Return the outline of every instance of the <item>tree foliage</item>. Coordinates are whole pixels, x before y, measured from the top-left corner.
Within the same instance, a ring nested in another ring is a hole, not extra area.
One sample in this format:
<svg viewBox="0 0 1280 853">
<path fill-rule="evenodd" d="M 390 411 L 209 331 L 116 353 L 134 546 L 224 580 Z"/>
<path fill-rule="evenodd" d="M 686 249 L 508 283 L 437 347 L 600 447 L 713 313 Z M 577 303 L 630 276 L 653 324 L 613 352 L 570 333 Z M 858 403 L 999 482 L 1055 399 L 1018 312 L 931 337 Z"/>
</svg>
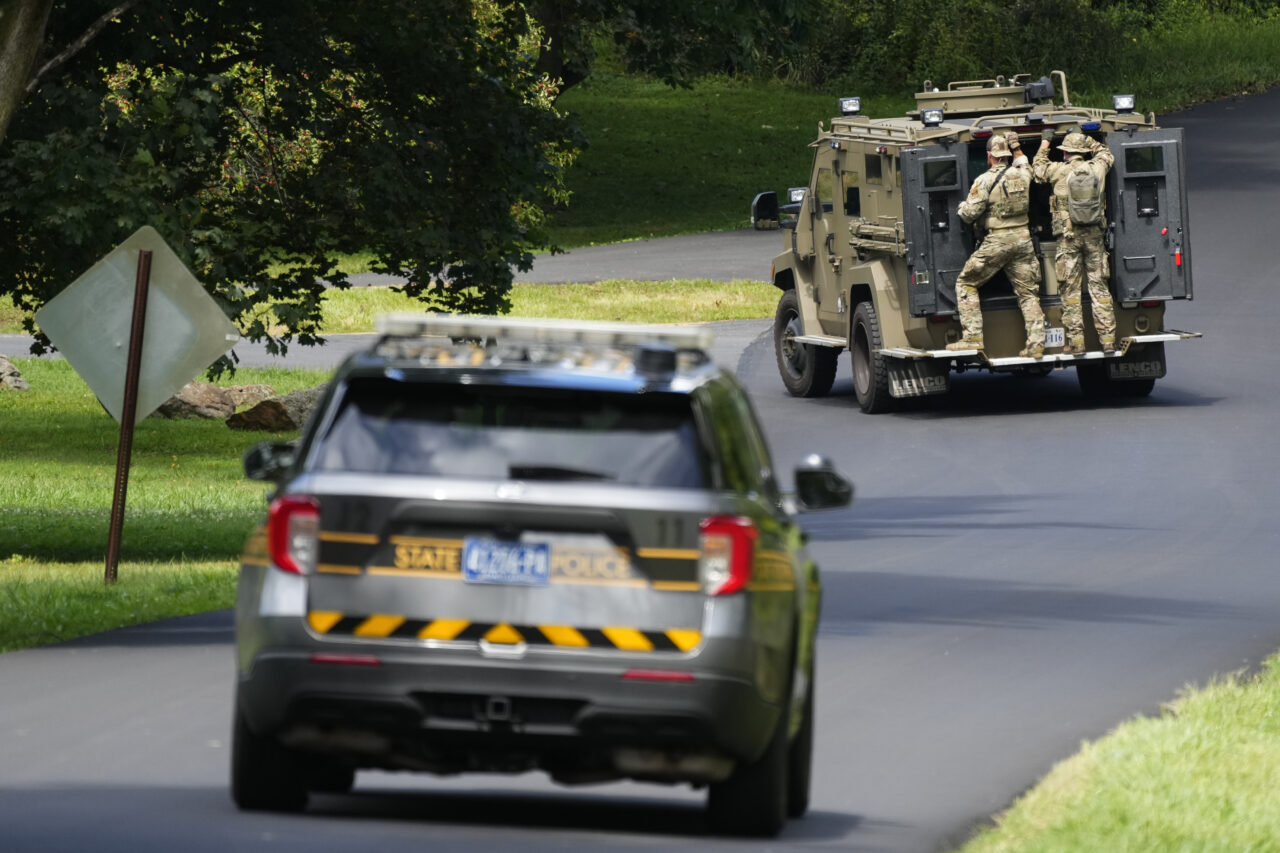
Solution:
<svg viewBox="0 0 1280 853">
<path fill-rule="evenodd" d="M 684 85 L 700 74 L 725 71 L 752 71 L 765 67 L 798 43 L 817 4 L 815 0 L 716 0 L 710 3 L 679 0 L 530 0 L 527 8 L 542 30 L 543 42 L 538 65 L 550 78 L 560 80 L 562 91 L 584 80 L 595 58 L 599 38 L 612 40 L 629 71 L 653 74 L 671 85 Z"/>
<path fill-rule="evenodd" d="M 325 282 L 345 286 L 338 255 L 370 251 L 374 270 L 405 277 L 407 291 L 439 310 L 493 313 L 508 309 L 512 266 L 528 269 L 532 249 L 546 244 L 541 208 L 564 193 L 560 175 L 575 151 L 572 130 L 552 104 L 554 92 L 536 66 L 536 31 L 522 8 L 480 0 L 352 0 L 338 4 L 283 0 L 250 4 L 230 0 L 62 0 L 54 4 L 37 66 L 61 58 L 31 89 L 0 146 L 0 289 L 31 313 L 138 227 L 150 223 L 164 236 L 250 339 L 267 339 L 273 352 L 288 341 L 315 342 Z"/>
</svg>

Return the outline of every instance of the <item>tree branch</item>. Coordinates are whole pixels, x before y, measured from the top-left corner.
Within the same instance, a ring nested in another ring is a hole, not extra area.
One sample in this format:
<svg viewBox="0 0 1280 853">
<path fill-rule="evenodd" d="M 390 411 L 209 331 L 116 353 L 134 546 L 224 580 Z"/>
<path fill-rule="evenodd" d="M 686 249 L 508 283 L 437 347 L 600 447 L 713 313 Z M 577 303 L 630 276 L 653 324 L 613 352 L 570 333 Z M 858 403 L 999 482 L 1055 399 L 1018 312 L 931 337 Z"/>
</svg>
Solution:
<svg viewBox="0 0 1280 853">
<path fill-rule="evenodd" d="M 119 17 L 137 4 L 140 0 L 126 0 L 106 12 L 90 25 L 83 34 L 47 62 L 32 75 L 26 86 L 27 94 L 33 92 L 42 76 L 66 62 L 87 45 L 114 19 Z"/>
</svg>

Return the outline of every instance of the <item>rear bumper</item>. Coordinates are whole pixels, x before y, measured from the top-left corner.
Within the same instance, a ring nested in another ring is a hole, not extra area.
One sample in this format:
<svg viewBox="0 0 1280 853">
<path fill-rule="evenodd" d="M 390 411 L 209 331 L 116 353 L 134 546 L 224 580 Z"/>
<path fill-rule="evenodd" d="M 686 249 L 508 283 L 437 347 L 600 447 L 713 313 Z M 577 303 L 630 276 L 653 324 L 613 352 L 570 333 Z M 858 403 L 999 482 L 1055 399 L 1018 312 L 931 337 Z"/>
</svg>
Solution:
<svg viewBox="0 0 1280 853">
<path fill-rule="evenodd" d="M 707 782 L 723 774 L 678 763 L 649 771 L 620 766 L 619 751 L 640 750 L 672 757 L 707 757 L 725 762 L 756 759 L 780 720 L 780 707 L 763 699 L 750 682 L 742 678 L 698 672 L 678 663 L 672 668 L 691 673 L 693 681 L 636 680 L 622 677 L 630 669 L 664 669 L 659 659 L 574 661 L 450 659 L 429 649 L 393 650 L 353 664 L 314 662 L 311 650 L 262 649 L 239 682 L 238 704 L 252 730 L 277 737 L 294 748 L 340 755 L 354 765 L 445 772 L 543 768 L 557 776 L 626 776 Z"/>
</svg>

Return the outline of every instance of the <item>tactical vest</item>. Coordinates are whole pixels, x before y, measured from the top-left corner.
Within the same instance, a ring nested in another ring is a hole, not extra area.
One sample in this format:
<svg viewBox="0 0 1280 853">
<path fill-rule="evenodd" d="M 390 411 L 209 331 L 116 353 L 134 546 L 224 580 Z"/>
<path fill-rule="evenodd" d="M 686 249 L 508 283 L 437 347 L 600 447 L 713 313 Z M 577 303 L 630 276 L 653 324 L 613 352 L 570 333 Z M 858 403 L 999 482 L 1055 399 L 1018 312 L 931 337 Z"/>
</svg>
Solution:
<svg viewBox="0 0 1280 853">
<path fill-rule="evenodd" d="M 1072 165 L 1067 181 L 1067 213 L 1072 224 L 1079 227 L 1103 225 L 1102 201 L 1099 180 L 1086 161 L 1079 161 Z"/>
<path fill-rule="evenodd" d="M 1010 167 L 999 175 L 988 194 L 988 227 L 1010 224 L 1026 224 L 1029 206 L 1030 183 L 1026 168 Z"/>
</svg>

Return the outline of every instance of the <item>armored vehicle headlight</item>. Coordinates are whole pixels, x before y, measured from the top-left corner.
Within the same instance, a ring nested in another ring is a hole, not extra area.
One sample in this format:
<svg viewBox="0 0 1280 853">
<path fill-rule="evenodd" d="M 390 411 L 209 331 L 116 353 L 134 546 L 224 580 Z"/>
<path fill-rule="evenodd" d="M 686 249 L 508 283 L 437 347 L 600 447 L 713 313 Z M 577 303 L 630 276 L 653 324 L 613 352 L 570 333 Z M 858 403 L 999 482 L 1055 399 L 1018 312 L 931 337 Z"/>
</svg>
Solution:
<svg viewBox="0 0 1280 853">
<path fill-rule="evenodd" d="M 789 203 L 797 204 L 803 201 L 807 188 L 805 187 L 793 187 L 788 189 L 788 195 Z"/>
<path fill-rule="evenodd" d="M 1135 96 L 1132 94 L 1118 94 L 1113 96 L 1113 107 L 1118 113 L 1125 114 L 1132 113 L 1135 108 Z"/>
<path fill-rule="evenodd" d="M 944 118 L 944 109 L 937 107 L 930 107 L 921 110 L 921 120 L 924 125 L 928 127 L 935 127 L 940 125 Z"/>
<path fill-rule="evenodd" d="M 861 110 L 861 101 L 860 97 L 845 97 L 839 99 L 839 104 L 840 114 L 845 116 L 858 114 Z"/>
</svg>

